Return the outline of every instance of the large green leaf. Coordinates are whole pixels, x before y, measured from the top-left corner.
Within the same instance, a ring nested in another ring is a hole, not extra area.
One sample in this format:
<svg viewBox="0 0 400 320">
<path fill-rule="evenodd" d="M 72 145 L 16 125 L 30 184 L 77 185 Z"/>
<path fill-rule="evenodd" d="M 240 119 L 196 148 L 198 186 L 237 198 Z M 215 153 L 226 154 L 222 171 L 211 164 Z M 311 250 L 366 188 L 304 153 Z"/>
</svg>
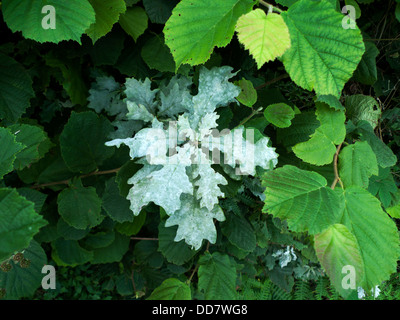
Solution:
<svg viewBox="0 0 400 320">
<path fill-rule="evenodd" d="M 40 286 L 44 274 L 41 273 L 43 267 L 47 262 L 46 254 L 40 245 L 35 241 L 31 241 L 28 247 L 24 250 L 23 255 L 25 259 L 29 259 L 30 263 L 28 268 L 22 268 L 20 264 L 16 264 L 12 261 L 9 262 L 14 266 L 9 272 L 4 272 L 0 271 L 0 288 L 6 289 L 6 299 L 12 299 L 14 300 L 22 298 L 30 298 Z"/>
<path fill-rule="evenodd" d="M 343 288 L 342 283 L 344 275 L 342 272 L 344 267 L 349 266 L 354 267 L 355 275 L 354 283 L 357 289 L 357 284 L 360 284 L 364 276 L 364 266 L 359 247 L 355 236 L 351 233 L 347 227 L 341 224 L 334 224 L 319 234 L 315 235 L 314 242 L 315 252 L 325 271 L 338 292 L 344 297 L 346 297 L 352 293 L 351 288 Z"/>
<path fill-rule="evenodd" d="M 369 178 L 373 175 L 378 175 L 379 171 L 376 156 L 367 142 L 356 142 L 355 144 L 347 146 L 339 153 L 339 175 L 345 187 L 352 185 L 357 185 L 364 188 L 368 188 Z"/>
<path fill-rule="evenodd" d="M 316 115 L 321 124 L 316 130 L 315 133 L 310 136 L 310 140 L 298 144 L 293 147 L 293 150 L 297 157 L 309 163 L 320 166 L 331 163 L 336 152 L 336 145 L 342 143 L 346 134 L 345 123 L 345 116 L 343 111 L 337 111 L 329 107 L 324 103 L 317 103 Z"/>
<path fill-rule="evenodd" d="M 104 217 L 101 213 L 101 200 L 98 196 L 94 187 L 84 187 L 80 180 L 76 181 L 69 187 L 60 192 L 57 200 L 59 213 L 68 224 L 77 229 L 85 229 L 88 227 L 93 227 L 101 223 Z"/>
<path fill-rule="evenodd" d="M 71 240 L 67 240 L 60 238 L 53 242 L 52 243 L 53 250 L 52 257 L 56 260 L 59 265 L 68 266 L 75 266 L 87 263 L 93 258 L 93 252 L 87 250 L 81 247 L 77 241 Z"/>
<path fill-rule="evenodd" d="M 238 216 L 234 214 L 230 214 L 225 222 L 223 222 L 221 226 L 222 232 L 233 245 L 244 251 L 251 252 L 256 248 L 256 237 L 255 232 L 250 223 L 244 218 Z"/>
<path fill-rule="evenodd" d="M 95 12 L 88 0 L 72 0 L 68 1 L 60 0 L 28 0 L 20 2 L 12 0 L 4 0 L 2 3 L 2 13 L 7 24 L 13 32 L 22 31 L 23 37 L 35 40 L 39 42 L 52 42 L 57 43 L 63 40 L 74 40 L 80 43 L 81 36 L 95 20 Z M 55 29 L 46 29 L 42 27 L 42 22 L 47 26 L 47 21 L 48 9 L 42 14 L 42 8 L 49 5 L 55 9 Z"/>
<path fill-rule="evenodd" d="M 0 119 L 5 119 L 14 122 L 20 118 L 25 111 L 30 105 L 30 100 L 34 95 L 31 78 L 24 68 L 15 60 L 5 55 L 0 53 Z"/>
<path fill-rule="evenodd" d="M 237 22 L 236 29 L 239 41 L 241 42 L 254 58 L 259 69 L 267 62 L 275 60 L 278 57 L 282 56 L 286 50 L 291 46 L 289 31 L 281 15 L 274 13 L 269 13 L 266 15 L 264 11 L 260 9 L 256 9 L 240 17 Z"/>
<path fill-rule="evenodd" d="M 0 127 L 0 179 L 2 179 L 4 175 L 12 171 L 13 170 L 13 166 L 16 156 L 24 147 L 21 143 L 17 142 L 14 135 L 8 129 Z"/>
<path fill-rule="evenodd" d="M 205 252 L 205 254 L 199 258 L 198 285 L 199 290 L 204 292 L 204 296 L 206 300 L 234 300 L 236 297 L 236 267 L 228 255 L 217 252 L 210 254 L 209 252 Z"/>
<path fill-rule="evenodd" d="M 96 17 L 96 22 L 91 25 L 86 31 L 86 32 L 94 43 L 100 38 L 110 32 L 114 24 L 119 21 L 120 14 L 126 12 L 126 6 L 124 0 L 106 0 L 108 1 L 100 0 L 89 0 L 95 11 Z"/>
<path fill-rule="evenodd" d="M 166 43 L 170 48 L 175 60 L 177 70 L 181 64 L 199 65 L 208 60 L 215 46 L 220 47 L 224 47 L 231 41 L 237 20 L 241 15 L 250 11 L 255 3 L 253 0 L 227 0 L 223 1 L 205 0 L 191 1 L 193 0 L 182 0 L 174 9 L 171 16 L 165 25 L 164 31 Z"/>
<path fill-rule="evenodd" d="M 111 157 L 114 152 L 113 148 L 106 147 L 105 143 L 108 139 L 108 135 L 114 130 L 109 120 L 103 117 L 99 117 L 93 112 L 86 112 L 80 113 L 72 112 L 68 122 L 65 126 L 63 131 L 60 136 L 60 144 L 63 159 L 72 172 L 77 172 L 88 173 L 97 169 L 106 159 Z"/>
<path fill-rule="evenodd" d="M 300 0 L 291 6 L 287 12 L 283 12 L 282 16 L 288 26 L 291 39 L 291 46 L 281 58 L 287 71 L 296 84 L 310 91 L 314 89 L 318 95 L 332 95 L 339 97 L 344 85 L 351 77 L 361 59 L 365 49 L 362 36 L 359 29 L 344 29 L 342 25 L 343 15 L 335 10 L 328 1 L 318 1 Z"/>
<path fill-rule="evenodd" d="M 354 235 L 359 246 L 363 263 L 363 271 L 364 277 L 359 285 L 368 291 L 388 279 L 393 272 L 396 272 L 400 241 L 398 231 L 396 225 L 388 215 L 382 210 L 381 203 L 367 191 L 357 186 L 353 186 L 343 190 L 339 190 L 341 201 L 344 205 L 341 216 L 340 223 L 344 224 Z"/>
<path fill-rule="evenodd" d="M 179 279 L 171 278 L 164 281 L 160 286 L 155 289 L 147 300 L 191 300 L 191 291 L 189 285 L 180 281 Z"/>
<path fill-rule="evenodd" d="M 303 232 L 307 231 L 311 234 L 319 233 L 329 226 L 337 221 L 342 209 L 338 197 L 333 190 L 327 187 L 327 182 L 325 178 L 317 173 L 299 169 L 296 167 L 288 165 L 266 173 L 263 179 L 263 184 L 266 188 L 265 193 L 266 197 L 263 212 L 267 212 L 281 219 L 286 219 L 291 230 L 298 232 Z"/>
<path fill-rule="evenodd" d="M 34 211 L 34 203 L 26 200 L 24 197 L 20 196 L 16 190 L 7 188 L 0 188 L 0 241 L 1 245 L 0 250 L 0 262 L 10 257 L 13 253 L 27 248 L 34 235 L 38 232 L 40 228 L 46 225 L 47 223 L 43 218 Z"/>
</svg>

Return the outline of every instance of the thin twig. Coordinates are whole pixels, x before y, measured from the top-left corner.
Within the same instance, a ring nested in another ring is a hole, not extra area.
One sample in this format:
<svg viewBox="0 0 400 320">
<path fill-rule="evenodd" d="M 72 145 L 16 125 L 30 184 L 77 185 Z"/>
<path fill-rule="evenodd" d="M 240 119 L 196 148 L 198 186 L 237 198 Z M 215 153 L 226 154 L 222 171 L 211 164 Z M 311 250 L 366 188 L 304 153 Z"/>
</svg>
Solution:
<svg viewBox="0 0 400 320">
<path fill-rule="evenodd" d="M 331 189 L 334 190 L 337 183 L 339 182 L 342 188 L 344 188 L 343 184 L 339 176 L 338 171 L 338 157 L 340 150 L 342 146 L 342 144 L 340 144 L 337 148 L 336 152 L 334 156 L 334 160 L 333 164 L 334 166 L 334 170 L 335 178 L 331 186 Z"/>
<path fill-rule="evenodd" d="M 254 88 L 257 90 L 259 90 L 265 87 L 281 80 L 289 77 L 289 74 L 283 74 L 278 77 L 266 82 L 263 84 L 256 87 Z"/>
<path fill-rule="evenodd" d="M 152 238 L 138 237 L 132 237 L 129 239 L 134 240 L 146 240 L 153 241 L 157 241 L 160 239 L 156 238 Z"/>
<path fill-rule="evenodd" d="M 34 185 L 29 188 L 33 189 L 40 189 L 40 188 L 52 186 L 64 184 L 68 185 L 70 183 L 72 179 L 69 179 L 60 181 L 53 182 L 40 184 Z M 117 173 L 120 169 L 121 168 L 118 168 L 109 170 L 101 171 L 95 171 L 91 173 L 80 176 L 78 177 L 81 179 L 86 178 L 92 176 L 100 175 L 104 175 L 108 174 Z"/>
<path fill-rule="evenodd" d="M 280 13 L 284 10 L 282 10 L 280 9 L 275 6 L 272 6 L 274 5 L 268 3 L 268 2 L 261 0 L 259 0 L 259 3 L 264 6 L 268 8 L 269 9 L 271 8 L 276 11 Z"/>
</svg>

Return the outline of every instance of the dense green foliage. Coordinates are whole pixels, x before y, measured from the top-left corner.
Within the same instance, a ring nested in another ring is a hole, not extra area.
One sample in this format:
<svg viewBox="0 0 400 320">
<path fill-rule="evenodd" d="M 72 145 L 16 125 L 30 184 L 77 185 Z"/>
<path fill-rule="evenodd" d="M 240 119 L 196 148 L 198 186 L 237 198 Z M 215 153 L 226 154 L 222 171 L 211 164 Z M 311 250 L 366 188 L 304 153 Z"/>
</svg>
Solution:
<svg viewBox="0 0 400 320">
<path fill-rule="evenodd" d="M 400 0 L 277 0 L 271 4 L 261 0 L 70 0 L 67 5 L 62 0 L 2 0 L 1 5 L 0 92 L 0 299 L 165 299 L 312 300 L 339 299 L 376 298 L 373 293 L 381 290 L 378 299 L 398 299 L 399 283 L 397 269 L 399 254 L 400 184 L 398 158 L 400 154 L 400 99 L 398 93 L 400 62 Z M 41 288 L 45 264 L 56 266 L 57 289 Z M 355 271 L 353 287 L 342 286 L 349 266 Z M 345 4 L 356 8 L 355 21 L 341 10 Z"/>
</svg>

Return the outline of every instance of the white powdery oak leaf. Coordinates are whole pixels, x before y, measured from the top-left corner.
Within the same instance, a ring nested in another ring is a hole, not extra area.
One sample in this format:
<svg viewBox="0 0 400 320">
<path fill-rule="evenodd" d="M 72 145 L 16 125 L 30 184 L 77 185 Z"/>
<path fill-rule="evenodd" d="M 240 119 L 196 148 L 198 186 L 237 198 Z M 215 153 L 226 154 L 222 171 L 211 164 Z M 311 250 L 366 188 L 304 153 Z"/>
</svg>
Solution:
<svg viewBox="0 0 400 320">
<path fill-rule="evenodd" d="M 178 242 L 185 238 L 186 243 L 191 246 L 196 250 L 200 248 L 204 239 L 208 240 L 211 243 L 215 243 L 217 235 L 213 220 L 224 221 L 225 217 L 221 208 L 217 204 L 211 211 L 206 208 L 200 208 L 199 204 L 196 198 L 190 195 L 185 194 L 181 196 L 182 207 L 167 219 L 165 226 L 167 227 L 177 225 L 179 225 L 175 239 Z"/>
<path fill-rule="evenodd" d="M 190 155 L 193 151 L 189 145 L 185 145 L 183 148 L 179 148 L 178 153 L 169 158 L 171 163 L 161 167 L 159 166 L 146 165 L 135 174 L 132 178 L 128 180 L 128 184 L 134 184 L 130 190 L 127 199 L 131 201 L 131 209 L 135 216 L 139 214 L 143 206 L 147 205 L 148 203 L 153 202 L 165 209 L 166 213 L 171 215 L 181 207 L 180 195 L 183 193 L 193 194 L 193 185 L 186 173 L 186 167 L 191 165 Z"/>
<path fill-rule="evenodd" d="M 229 184 L 223 175 L 215 171 L 212 165 L 219 164 L 220 153 L 225 151 L 232 160 L 231 164 L 232 170 L 237 167 L 246 174 L 254 175 L 256 165 L 269 170 L 277 164 L 277 155 L 272 147 L 268 146 L 269 138 L 260 137 L 255 144 L 243 138 L 244 131 L 243 127 L 234 130 L 228 134 L 228 139 L 223 135 L 218 139 L 217 121 L 219 116 L 215 110 L 235 101 L 241 90 L 228 80 L 235 75 L 230 67 L 223 67 L 210 69 L 200 68 L 198 95 L 191 96 L 192 79 L 180 76 L 173 77 L 167 85 L 161 84 L 159 90 L 152 90 L 149 78 L 142 82 L 132 79 L 126 81 L 125 99 L 129 112 L 127 118 L 151 122 L 151 126 L 138 131 L 133 138 L 117 139 L 107 142 L 106 145 L 120 147 L 123 143 L 130 148 L 130 157 L 137 162 L 145 165 L 127 182 L 132 185 L 127 198 L 131 203 L 130 207 L 134 214 L 138 215 L 143 207 L 152 202 L 163 208 L 169 217 L 165 226 L 179 225 L 175 241 L 185 240 L 192 247 L 199 249 L 204 238 L 214 244 L 217 236 L 214 220 L 224 221 L 225 217 L 218 203 L 220 198 L 225 196 L 220 187 Z M 238 137 L 235 142 L 234 135 Z M 250 146 L 251 152 L 247 152 Z"/>
</svg>

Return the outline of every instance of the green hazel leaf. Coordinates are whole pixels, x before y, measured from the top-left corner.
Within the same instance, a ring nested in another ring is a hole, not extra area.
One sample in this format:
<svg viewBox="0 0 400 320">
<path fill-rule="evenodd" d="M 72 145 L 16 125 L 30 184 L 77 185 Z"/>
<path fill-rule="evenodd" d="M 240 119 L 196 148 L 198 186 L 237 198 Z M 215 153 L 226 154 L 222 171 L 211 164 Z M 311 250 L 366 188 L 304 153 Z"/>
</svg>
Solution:
<svg viewBox="0 0 400 320">
<path fill-rule="evenodd" d="M 286 128 L 291 126 L 291 121 L 294 117 L 295 116 L 295 112 L 291 107 L 284 103 L 276 103 L 278 104 L 273 104 L 268 106 L 264 111 L 264 115 L 267 120 L 268 121 L 277 127 L 282 128 Z"/>
<path fill-rule="evenodd" d="M 316 103 L 316 115 L 321 124 L 310 137 L 310 140 L 298 144 L 293 147 L 293 150 L 297 157 L 308 163 L 320 166 L 331 163 L 336 152 L 336 146 L 343 142 L 346 134 L 345 121 L 345 116 L 344 112 L 334 110 L 324 103 Z"/>
<path fill-rule="evenodd" d="M 281 59 L 292 80 L 301 87 L 307 90 L 315 90 L 317 95 L 331 95 L 339 97 L 345 84 L 351 77 L 361 59 L 365 49 L 362 36 L 359 29 L 344 29 L 342 25 L 343 15 L 335 10 L 328 1 L 318 1 L 300 0 L 291 6 L 288 11 L 281 14 L 289 29 L 291 40 L 291 47 L 284 54 Z"/>
<path fill-rule="evenodd" d="M 385 208 L 389 207 L 395 198 L 396 200 L 397 187 L 393 177 L 391 173 L 390 168 L 385 168 L 379 167 L 379 172 L 377 175 L 373 175 L 370 179 L 369 183 L 368 190 L 371 194 L 379 198 Z"/>
<path fill-rule="evenodd" d="M 307 232 L 310 234 L 315 234 L 319 233 L 337 221 L 342 210 L 342 206 L 339 203 L 339 198 L 332 189 L 328 188 L 326 179 L 322 176 L 315 172 L 306 171 L 290 165 L 289 165 L 267 172 L 263 178 L 263 184 L 266 188 L 265 193 L 265 204 L 263 208 L 263 212 L 267 212 L 282 220 L 287 220 L 290 229 L 296 232 Z"/>
<path fill-rule="evenodd" d="M 95 20 L 95 11 L 88 0 L 71 0 L 67 2 L 63 0 L 33 0 L 18 2 L 11 0 L 6 0 L 2 2 L 2 12 L 5 20 L 9 28 L 14 32 L 21 31 L 24 37 L 30 39 L 40 42 L 50 42 L 57 43 L 63 40 L 74 40 L 81 44 L 81 36 Z M 52 10 L 44 6 L 53 6 Z M 54 20 L 54 26 L 51 25 Z"/>
<path fill-rule="evenodd" d="M 364 290 L 369 291 L 377 285 L 388 279 L 392 273 L 396 272 L 400 241 L 398 231 L 396 226 L 392 219 L 382 210 L 381 203 L 367 191 L 357 186 L 353 186 L 343 190 L 338 190 L 337 192 L 343 205 L 341 215 L 338 221 L 346 226 L 355 237 L 359 246 L 363 262 L 364 276 L 359 286 L 361 286 Z"/>
<path fill-rule="evenodd" d="M 87 236 L 84 240 L 84 245 L 90 249 L 96 249 L 103 248 L 109 246 L 114 242 L 115 238 L 115 233 L 112 229 L 112 231 L 104 232 L 98 232 L 94 234 L 92 233 Z"/>
<path fill-rule="evenodd" d="M 127 221 L 122 223 L 117 223 L 115 226 L 115 230 L 124 235 L 131 236 L 136 235 L 141 229 L 145 223 L 146 221 L 146 215 L 147 217 L 146 211 L 143 210 L 138 216 L 134 216 L 132 222 Z"/>
<path fill-rule="evenodd" d="M 210 57 L 214 47 L 225 47 L 231 40 L 233 36 L 236 23 L 240 16 L 250 11 L 255 3 L 253 0 L 227 0 L 223 1 L 205 0 L 196 1 L 188 0 L 183 0 L 172 10 L 172 15 L 168 20 L 165 25 L 164 31 L 166 42 L 171 51 L 176 63 L 176 70 L 183 64 L 198 65 L 207 61 Z"/>
<path fill-rule="evenodd" d="M 125 236 L 120 234 L 116 231 L 114 241 L 108 246 L 103 248 L 93 249 L 94 257 L 91 261 L 92 264 L 102 264 L 107 263 L 120 262 L 125 254 L 129 248 L 130 237 Z"/>
<path fill-rule="evenodd" d="M 191 290 L 188 284 L 184 283 L 179 280 L 174 278 L 170 278 L 163 281 L 161 285 L 157 287 L 147 299 L 148 300 L 191 300 Z"/>
<path fill-rule="evenodd" d="M 38 190 L 33 189 L 26 187 L 22 188 L 18 188 L 17 190 L 20 195 L 24 197 L 29 201 L 33 202 L 35 205 L 35 210 L 37 213 L 41 213 L 43 207 L 48 196 L 48 195 L 38 191 Z"/>
<path fill-rule="evenodd" d="M 65 266 L 71 266 L 73 267 L 79 265 L 85 264 L 93 259 L 93 252 L 87 250 L 81 247 L 78 241 L 70 240 L 66 240 L 62 238 L 59 238 L 51 243 L 52 247 L 52 257 L 56 261 L 58 265 Z"/>
<path fill-rule="evenodd" d="M 360 94 L 354 95 L 346 97 L 345 104 L 347 117 L 354 123 L 357 125 L 358 121 L 364 120 L 370 123 L 373 128 L 375 129 L 381 116 L 381 111 L 378 103 L 373 97 Z"/>
<path fill-rule="evenodd" d="M 394 166 L 397 162 L 397 157 L 389 147 L 380 139 L 376 136 L 374 130 L 369 122 L 364 120 L 362 120 L 357 123 L 357 131 L 360 135 L 360 140 L 368 142 L 375 154 L 377 158 L 378 163 L 382 168 L 386 168 Z"/>
<path fill-rule="evenodd" d="M 30 99 L 35 96 L 32 86 L 32 80 L 30 76 L 23 67 L 23 66 L 13 59 L 5 55 L 0 53 L 0 120 L 5 119 L 15 123 L 23 114 L 30 105 Z M 4 1 L 3 3 L 3 15 L 4 13 Z"/>
<path fill-rule="evenodd" d="M 354 279 L 356 286 L 355 290 L 360 283 L 364 276 L 364 268 L 363 261 L 356 237 L 351 233 L 347 227 L 341 224 L 333 224 L 322 232 L 314 236 L 314 246 L 316 254 L 322 266 L 329 277 L 336 290 L 344 297 L 348 297 L 354 291 L 350 288 L 343 288 L 342 281 L 346 274 L 342 272 L 346 266 L 350 266 L 354 267 L 355 274 L 356 278 Z"/>
<path fill-rule="evenodd" d="M 18 142 L 17 141 L 15 135 L 13 135 L 9 129 L 0 127 L 0 180 L 5 175 L 12 171 L 14 167 L 14 162 L 18 153 L 23 149 L 24 149 L 24 145 Z"/>
<path fill-rule="evenodd" d="M 120 223 L 127 222 L 132 222 L 134 216 L 130 209 L 130 204 L 127 199 L 120 195 L 119 189 L 114 177 L 106 181 L 105 190 L 102 197 L 102 206 L 105 211 L 109 217 L 115 221 Z"/>
<path fill-rule="evenodd" d="M 84 187 L 80 180 L 75 180 L 73 184 L 59 193 L 57 201 L 58 206 L 58 210 L 61 216 L 68 224 L 77 229 L 85 229 L 89 226 L 91 228 L 100 224 L 104 217 L 101 213 L 101 200 L 97 194 L 95 187 Z"/>
<path fill-rule="evenodd" d="M 35 292 L 41 285 L 44 274 L 42 274 L 42 267 L 47 264 L 47 257 L 45 252 L 41 246 L 37 242 L 32 240 L 27 248 L 23 251 L 23 257 L 30 260 L 30 264 L 28 268 L 21 268 L 20 264 L 13 264 L 12 269 L 8 272 L 0 272 L 0 288 L 4 288 L 6 291 L 6 299 L 15 300 L 22 298 L 31 298 Z"/>
<path fill-rule="evenodd" d="M 132 37 L 136 41 L 144 33 L 148 26 L 148 19 L 147 15 L 145 11 L 142 7 L 135 6 L 127 9 L 126 12 L 120 15 L 119 23 L 126 33 Z"/>
<path fill-rule="evenodd" d="M 126 5 L 124 0 L 106 0 L 108 1 L 100 0 L 88 0 L 94 9 L 96 18 L 96 21 L 86 30 L 86 34 L 91 38 L 94 43 L 99 39 L 111 31 L 114 24 L 118 22 L 120 15 L 126 11 Z"/>
<path fill-rule="evenodd" d="M 63 87 L 69 96 L 71 100 L 72 104 L 80 104 L 81 106 L 85 106 L 87 102 L 87 86 L 84 80 L 82 72 L 82 65 L 79 59 L 74 59 L 74 60 L 56 57 L 50 53 L 45 56 L 46 65 L 56 68 L 60 69 L 63 77 L 59 82 Z"/>
<path fill-rule="evenodd" d="M 235 300 L 237 295 L 236 290 L 236 280 L 237 276 L 236 271 L 236 265 L 233 263 L 228 255 L 217 252 L 211 254 L 207 251 L 199 258 L 198 283 L 198 289 L 204 292 L 204 298 L 207 300 Z"/>
<path fill-rule="evenodd" d="M 393 218 L 400 219 L 400 189 L 397 189 L 396 197 L 397 201 L 395 200 L 393 205 L 391 207 L 387 208 L 386 209 L 387 213 Z"/>
<path fill-rule="evenodd" d="M 365 52 L 355 72 L 354 73 L 353 78 L 357 81 L 363 84 L 369 85 L 373 85 L 377 80 L 378 76 L 377 75 L 377 70 L 376 59 L 379 54 L 379 51 L 375 44 L 371 41 L 365 41 Z"/>
<path fill-rule="evenodd" d="M 237 20 L 236 28 L 238 39 L 250 53 L 256 61 L 258 69 L 259 69 L 267 62 L 275 60 L 277 57 L 281 57 L 291 46 L 291 42 L 288 28 L 280 14 L 270 12 L 267 16 L 262 9 L 256 9 L 242 16 Z"/>
<path fill-rule="evenodd" d="M 227 218 L 227 220 L 221 224 L 221 228 L 222 232 L 227 238 L 231 244 L 244 251 L 248 252 L 252 252 L 256 247 L 256 236 L 255 231 L 247 220 L 234 214 L 230 214 Z"/>
<path fill-rule="evenodd" d="M 45 155 L 52 145 L 48 137 L 46 132 L 41 128 L 37 126 L 30 125 L 24 124 L 16 124 L 9 127 L 12 133 L 15 135 L 17 142 L 21 143 L 24 147 L 16 156 L 14 164 L 14 168 L 18 170 L 22 170 L 23 169 L 31 164 L 36 162 Z"/>
<path fill-rule="evenodd" d="M 378 175 L 379 172 L 377 160 L 375 154 L 367 142 L 359 142 L 359 141 L 354 144 L 344 147 L 342 151 L 339 154 L 339 175 L 345 187 L 356 185 L 361 187 L 367 189 L 369 184 L 369 178 L 373 175 Z"/>
<path fill-rule="evenodd" d="M 90 228 L 82 229 L 78 229 L 74 228 L 67 223 L 64 219 L 60 218 L 59 219 L 57 223 L 57 233 L 61 236 L 66 240 L 80 240 L 84 238 L 90 231 Z"/>
<path fill-rule="evenodd" d="M 320 125 L 320 123 L 317 119 L 315 113 L 310 111 L 309 111 L 296 114 L 292 121 L 292 125 L 288 128 L 277 129 L 277 139 L 280 144 L 285 147 L 291 147 L 299 143 L 303 142 L 308 141 L 310 137 Z"/>
<path fill-rule="evenodd" d="M 344 111 L 344 108 L 338 98 L 332 95 L 319 95 L 316 99 L 315 101 L 317 102 L 321 102 L 326 104 L 330 107 L 331 107 L 337 111 Z"/>
<path fill-rule="evenodd" d="M 14 252 L 23 250 L 27 248 L 34 235 L 38 232 L 40 228 L 45 226 L 48 222 L 35 212 L 34 207 L 34 203 L 27 200 L 23 197 L 19 195 L 15 189 L 5 188 L 0 188 L 0 241 L 1 245 L 0 252 L 0 261 L 2 261 L 9 258 Z"/>
<path fill-rule="evenodd" d="M 68 122 L 65 126 L 60 136 L 60 144 L 62 156 L 69 169 L 74 172 L 87 173 L 94 171 L 107 159 L 111 157 L 114 153 L 114 149 L 105 146 L 109 134 L 115 130 L 108 119 L 102 116 L 98 116 L 93 112 L 84 112 L 80 113 L 72 112 Z"/>
<path fill-rule="evenodd" d="M 165 227 L 165 221 L 161 221 L 158 228 L 159 233 L 158 234 L 158 250 L 167 260 L 167 261 L 176 265 L 182 265 L 192 259 L 197 252 L 196 250 L 193 250 L 182 240 L 178 242 L 174 241 L 177 229 L 178 228 L 174 226 L 170 227 Z"/>
<path fill-rule="evenodd" d="M 171 15 L 173 8 L 178 4 L 179 0 L 143 0 L 143 4 L 146 11 L 152 23 L 165 24 Z"/>
<path fill-rule="evenodd" d="M 252 107 L 257 101 L 257 92 L 254 87 L 251 81 L 244 79 L 235 82 L 235 85 L 239 86 L 241 88 L 241 92 L 240 93 L 236 98 L 239 102 L 248 107 Z"/>
<path fill-rule="evenodd" d="M 150 69 L 154 69 L 163 72 L 175 72 L 175 62 L 171 53 L 169 49 L 164 42 L 162 35 L 156 35 L 147 40 L 143 47 L 141 53 L 143 59 L 149 67 Z"/>
</svg>

